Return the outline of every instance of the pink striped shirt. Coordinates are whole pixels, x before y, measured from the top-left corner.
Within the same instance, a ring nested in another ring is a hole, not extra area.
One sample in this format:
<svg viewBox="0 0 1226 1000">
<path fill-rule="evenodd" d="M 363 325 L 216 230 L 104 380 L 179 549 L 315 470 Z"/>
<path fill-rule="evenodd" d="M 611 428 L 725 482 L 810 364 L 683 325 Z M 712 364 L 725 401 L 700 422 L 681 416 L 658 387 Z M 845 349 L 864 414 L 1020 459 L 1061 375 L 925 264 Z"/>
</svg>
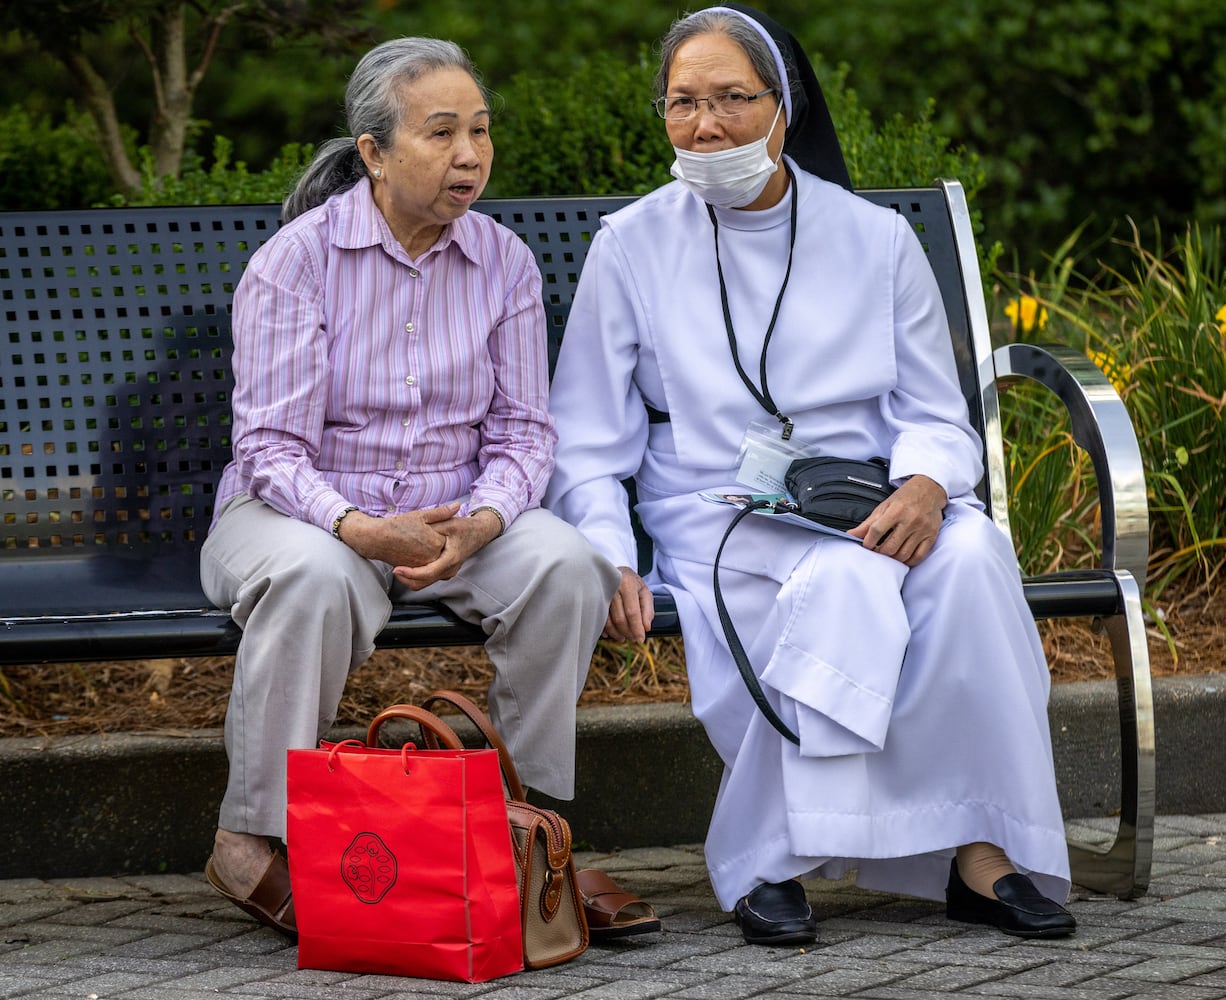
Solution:
<svg viewBox="0 0 1226 1000">
<path fill-rule="evenodd" d="M 468 497 L 468 507 L 494 506 L 509 524 L 521 511 L 538 506 L 552 468 L 556 435 L 547 409 L 548 374 L 540 275 L 532 254 L 514 233 L 473 211 L 453 222 L 430 250 L 414 261 L 393 237 L 364 180 L 286 225 L 254 254 L 234 296 L 233 459 L 220 477 L 214 518 L 228 500 L 242 493 L 257 497 L 279 511 L 329 530 L 336 516 L 350 504 L 373 516 L 421 509 Z"/>
</svg>

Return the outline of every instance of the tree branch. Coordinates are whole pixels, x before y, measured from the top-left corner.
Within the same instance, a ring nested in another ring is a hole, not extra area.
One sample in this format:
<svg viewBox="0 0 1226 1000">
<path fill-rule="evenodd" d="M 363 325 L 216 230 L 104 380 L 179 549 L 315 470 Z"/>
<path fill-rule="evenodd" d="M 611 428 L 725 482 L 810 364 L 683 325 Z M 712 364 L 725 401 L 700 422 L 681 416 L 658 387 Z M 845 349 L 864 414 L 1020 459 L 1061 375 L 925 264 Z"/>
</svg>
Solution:
<svg viewBox="0 0 1226 1000">
<path fill-rule="evenodd" d="M 192 72 L 188 82 L 189 91 L 193 93 L 203 78 L 215 54 L 218 40 L 228 21 L 236 14 L 249 5 L 245 2 L 238 2 L 220 11 L 210 22 L 206 22 L 208 26 L 208 36 L 198 64 Z"/>
<path fill-rule="evenodd" d="M 141 51 L 149 65 L 152 81 L 155 106 L 158 112 L 165 113 L 166 105 L 161 69 L 155 54 L 143 36 L 138 33 L 136 22 L 134 21 L 129 24 L 129 36 Z"/>
<path fill-rule="evenodd" d="M 118 188 L 128 195 L 140 193 L 142 185 L 141 174 L 132 163 L 126 151 L 112 93 L 82 50 L 64 51 L 62 60 L 76 82 L 78 91 L 98 130 L 98 144 L 109 171 Z"/>
</svg>

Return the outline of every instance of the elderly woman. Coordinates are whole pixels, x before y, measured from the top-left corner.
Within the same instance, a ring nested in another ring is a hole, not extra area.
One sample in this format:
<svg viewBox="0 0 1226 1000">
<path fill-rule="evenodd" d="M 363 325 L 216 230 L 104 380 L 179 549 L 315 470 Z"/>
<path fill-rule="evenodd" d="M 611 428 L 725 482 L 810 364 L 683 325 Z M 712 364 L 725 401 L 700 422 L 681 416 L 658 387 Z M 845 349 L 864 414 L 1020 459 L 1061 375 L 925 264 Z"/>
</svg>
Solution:
<svg viewBox="0 0 1226 1000">
<path fill-rule="evenodd" d="M 547 368 L 541 277 L 531 254 L 513 233 L 470 209 L 488 180 L 492 156 L 489 103 L 464 52 L 448 41 L 407 38 L 378 45 L 359 62 L 347 87 L 346 109 L 352 137 L 326 143 L 285 204 L 286 225 L 255 253 L 234 296 L 234 457 L 218 485 L 215 520 L 200 559 L 204 590 L 243 630 L 224 730 L 230 770 L 207 876 L 218 891 L 266 924 L 292 936 L 295 930 L 286 859 L 270 850 L 268 838 L 283 838 L 286 818 L 286 749 L 313 746 L 334 719 L 347 675 L 369 656 L 394 602 L 437 601 L 484 629 L 494 670 L 489 707 L 526 784 L 558 798 L 573 796 L 575 705 L 619 575 L 572 527 L 540 508 L 557 438 L 547 410 Z"/>
<path fill-rule="evenodd" d="M 561 440 L 546 505 L 577 526 L 623 574 L 604 629 L 614 639 L 642 641 L 652 619 L 652 586 L 671 592 L 679 608 L 694 710 L 726 766 L 705 849 L 718 902 L 734 914 L 748 943 L 812 942 L 817 927 L 799 879 L 857 871 L 860 886 L 946 900 L 948 916 L 1029 937 L 1067 936 L 1076 923 L 1059 903 L 1069 891 L 1068 863 L 1046 718 L 1049 677 L 1009 542 L 985 516 L 972 491 L 981 474 L 981 443 L 967 421 L 939 292 L 919 242 L 900 217 L 854 196 L 813 70 L 796 41 L 767 17 L 737 3 L 686 16 L 664 38 L 657 107 L 676 153 L 672 182 L 605 220 L 587 255 L 550 396 Z M 700 490 L 745 491 L 753 464 L 776 464 L 802 444 L 808 453 L 860 459 L 886 455 L 896 492 L 844 539 L 750 517 L 730 535 L 720 563 L 721 588 L 770 706 L 800 738 L 793 746 L 757 711 L 729 651 L 713 594 L 713 559 L 736 508 L 704 502 Z M 655 545 L 655 567 L 639 578 L 623 479 L 637 482 L 637 513 Z"/>
</svg>

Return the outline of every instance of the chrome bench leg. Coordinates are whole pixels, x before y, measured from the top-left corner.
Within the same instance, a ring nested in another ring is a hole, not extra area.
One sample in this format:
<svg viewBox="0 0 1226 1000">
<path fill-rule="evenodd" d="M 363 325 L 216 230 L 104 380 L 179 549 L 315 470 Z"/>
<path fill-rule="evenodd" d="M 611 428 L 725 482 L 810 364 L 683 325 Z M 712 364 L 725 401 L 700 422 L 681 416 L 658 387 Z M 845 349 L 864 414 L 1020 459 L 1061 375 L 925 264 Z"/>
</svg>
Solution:
<svg viewBox="0 0 1226 1000">
<path fill-rule="evenodd" d="M 1110 640 L 1117 677 L 1120 726 L 1121 804 L 1119 827 L 1113 842 L 1107 849 L 1073 842 L 1068 843 L 1073 883 L 1127 900 L 1144 894 L 1148 887 L 1152 860 L 1155 807 L 1155 741 L 1152 691 L 1140 593 L 1131 574 L 1120 570 L 1118 577 L 1124 601 L 1124 613 L 1100 621 Z"/>
</svg>

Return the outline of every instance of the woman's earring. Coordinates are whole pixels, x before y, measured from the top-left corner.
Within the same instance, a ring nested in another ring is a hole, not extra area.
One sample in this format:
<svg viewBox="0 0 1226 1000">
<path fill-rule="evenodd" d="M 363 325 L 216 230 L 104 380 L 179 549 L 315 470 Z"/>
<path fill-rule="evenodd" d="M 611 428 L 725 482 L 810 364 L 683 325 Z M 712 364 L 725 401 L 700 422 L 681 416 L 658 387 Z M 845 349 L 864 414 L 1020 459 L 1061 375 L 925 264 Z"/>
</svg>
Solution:
<svg viewBox="0 0 1226 1000">
<path fill-rule="evenodd" d="M 382 175 L 382 170 L 377 167 L 374 171 L 374 175 L 375 179 L 380 179 Z"/>
</svg>

